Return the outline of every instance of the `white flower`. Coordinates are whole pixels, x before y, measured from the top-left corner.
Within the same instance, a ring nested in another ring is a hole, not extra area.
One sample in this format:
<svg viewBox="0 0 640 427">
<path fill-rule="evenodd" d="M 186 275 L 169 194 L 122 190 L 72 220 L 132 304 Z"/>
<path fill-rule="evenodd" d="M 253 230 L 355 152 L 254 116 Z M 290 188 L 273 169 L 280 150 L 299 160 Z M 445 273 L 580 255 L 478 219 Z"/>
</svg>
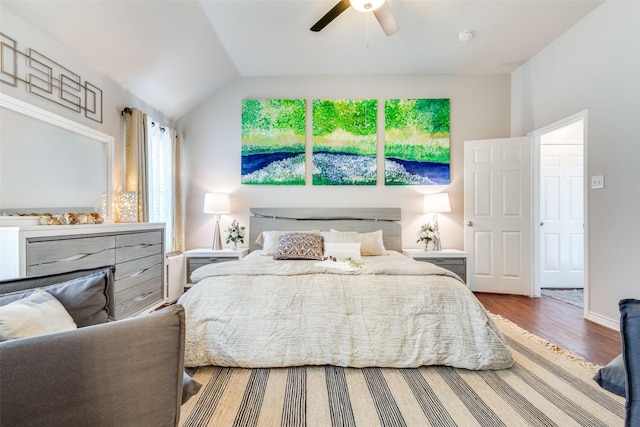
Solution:
<svg viewBox="0 0 640 427">
<path fill-rule="evenodd" d="M 245 231 L 245 227 L 240 225 L 238 221 L 234 219 L 230 227 L 225 230 L 226 236 L 226 240 L 225 238 L 226 243 L 237 242 L 244 243 Z"/>
<path fill-rule="evenodd" d="M 436 240 L 439 233 L 435 230 L 435 226 L 429 223 L 423 224 L 417 234 L 418 238 L 417 242 L 421 242 L 425 241 L 428 242 L 432 240 Z"/>
</svg>

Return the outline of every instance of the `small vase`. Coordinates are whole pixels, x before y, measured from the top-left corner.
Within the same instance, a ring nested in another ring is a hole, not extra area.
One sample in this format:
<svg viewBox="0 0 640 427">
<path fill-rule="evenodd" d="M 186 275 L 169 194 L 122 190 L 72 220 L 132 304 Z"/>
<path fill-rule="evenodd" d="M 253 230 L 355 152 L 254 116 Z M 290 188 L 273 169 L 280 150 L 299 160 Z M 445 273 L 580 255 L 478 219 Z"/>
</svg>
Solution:
<svg viewBox="0 0 640 427">
<path fill-rule="evenodd" d="M 425 251 L 435 251 L 436 249 L 436 242 L 433 240 L 428 240 L 430 241 L 426 241 L 424 248 Z"/>
<path fill-rule="evenodd" d="M 238 246 L 238 242 L 237 241 L 233 241 L 232 244 L 233 249 L 236 250 Z"/>
</svg>

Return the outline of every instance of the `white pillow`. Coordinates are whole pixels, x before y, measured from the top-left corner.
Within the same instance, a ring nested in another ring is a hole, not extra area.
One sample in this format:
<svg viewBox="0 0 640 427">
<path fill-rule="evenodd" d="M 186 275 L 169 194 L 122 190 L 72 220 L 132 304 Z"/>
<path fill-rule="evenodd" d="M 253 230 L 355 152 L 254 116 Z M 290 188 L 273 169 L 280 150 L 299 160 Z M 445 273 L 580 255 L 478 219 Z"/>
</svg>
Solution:
<svg viewBox="0 0 640 427">
<path fill-rule="evenodd" d="M 361 243 L 343 243 L 325 242 L 324 247 L 324 257 L 335 257 L 337 261 L 341 261 L 345 258 L 349 258 L 360 261 L 361 259 Z"/>
<path fill-rule="evenodd" d="M 47 292 L 41 289 L 36 289 L 32 294 L 25 298 L 14 301 L 0 308 L 0 341 L 6 341 L 12 339 L 22 338 L 76 329 L 77 327 L 75 323 L 64 307 L 57 299 Z"/>
<path fill-rule="evenodd" d="M 359 242 L 359 232 L 344 232 L 332 229 L 331 228 L 329 235 L 329 242 L 340 243 L 355 243 Z"/>
<path fill-rule="evenodd" d="M 287 233 L 302 233 L 319 234 L 320 232 L 319 230 L 297 231 L 264 231 L 260 234 L 256 240 L 256 243 L 262 246 L 261 255 L 273 255 L 277 251 L 279 244 L 281 235 Z"/>
<path fill-rule="evenodd" d="M 383 243 L 383 230 L 378 230 L 373 232 L 367 233 L 359 233 L 359 240 L 361 244 L 361 254 L 364 256 L 374 256 L 387 255 L 386 250 Z"/>
<path fill-rule="evenodd" d="M 329 234 L 328 241 L 337 243 L 346 242 L 360 242 L 361 246 L 360 251 L 362 256 L 372 256 L 387 255 L 383 242 L 383 231 L 379 230 L 367 233 L 349 232 L 342 232 L 337 230 L 331 229 Z"/>
</svg>

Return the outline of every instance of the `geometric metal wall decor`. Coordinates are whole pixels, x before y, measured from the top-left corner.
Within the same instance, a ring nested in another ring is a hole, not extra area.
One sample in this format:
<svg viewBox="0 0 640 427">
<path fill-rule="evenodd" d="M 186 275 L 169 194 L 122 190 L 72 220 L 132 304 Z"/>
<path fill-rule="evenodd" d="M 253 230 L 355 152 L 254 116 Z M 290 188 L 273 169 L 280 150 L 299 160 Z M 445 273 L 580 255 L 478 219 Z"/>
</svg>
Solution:
<svg viewBox="0 0 640 427">
<path fill-rule="evenodd" d="M 74 111 L 82 113 L 88 118 L 102 124 L 102 90 L 87 81 L 83 81 L 79 75 L 45 56 L 35 50 L 30 48 L 25 52 L 18 50 L 16 41 L 0 32 L 0 82 L 16 87 L 21 82 L 25 84 L 29 92 Z"/>
<path fill-rule="evenodd" d="M 385 101 L 385 140 L 384 144 L 385 168 L 385 185 L 444 185 L 450 183 L 450 99 L 392 99 Z"/>
</svg>

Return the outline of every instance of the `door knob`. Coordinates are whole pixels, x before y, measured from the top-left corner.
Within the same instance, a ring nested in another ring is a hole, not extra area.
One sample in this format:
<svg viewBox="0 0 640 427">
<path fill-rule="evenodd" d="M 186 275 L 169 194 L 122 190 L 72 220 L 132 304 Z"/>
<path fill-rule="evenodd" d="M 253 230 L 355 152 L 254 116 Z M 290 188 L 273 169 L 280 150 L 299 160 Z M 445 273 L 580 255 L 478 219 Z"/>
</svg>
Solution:
<svg viewBox="0 0 640 427">
<path fill-rule="evenodd" d="M 545 223 L 541 221 L 539 224 L 541 225 L 539 226 L 543 226 L 544 224 Z"/>
<path fill-rule="evenodd" d="M 473 222 L 472 221 L 468 221 L 467 224 L 467 226 L 471 227 L 472 225 L 473 227 Z"/>
</svg>

